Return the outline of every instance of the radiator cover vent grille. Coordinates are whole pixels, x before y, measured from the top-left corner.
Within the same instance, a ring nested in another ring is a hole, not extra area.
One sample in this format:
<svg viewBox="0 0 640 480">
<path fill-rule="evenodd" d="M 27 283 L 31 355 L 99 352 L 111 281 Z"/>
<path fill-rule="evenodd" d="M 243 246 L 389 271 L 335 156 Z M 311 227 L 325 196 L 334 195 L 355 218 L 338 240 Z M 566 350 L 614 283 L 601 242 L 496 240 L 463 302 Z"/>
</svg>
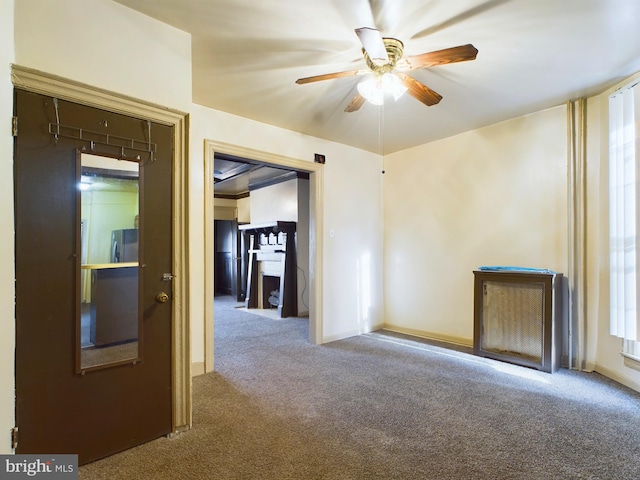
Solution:
<svg viewBox="0 0 640 480">
<path fill-rule="evenodd" d="M 474 354 L 527 366 L 550 372 L 558 370 L 561 346 L 559 333 L 561 290 L 561 274 L 541 274 L 535 273 L 475 271 Z"/>
</svg>

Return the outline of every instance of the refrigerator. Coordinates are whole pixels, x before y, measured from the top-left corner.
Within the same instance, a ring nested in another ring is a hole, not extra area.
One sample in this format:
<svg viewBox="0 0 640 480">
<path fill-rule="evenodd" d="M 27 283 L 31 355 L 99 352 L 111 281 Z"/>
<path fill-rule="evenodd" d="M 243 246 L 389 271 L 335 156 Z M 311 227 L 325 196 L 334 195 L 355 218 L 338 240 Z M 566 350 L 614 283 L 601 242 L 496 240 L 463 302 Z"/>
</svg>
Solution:
<svg viewBox="0 0 640 480">
<path fill-rule="evenodd" d="M 138 229 L 122 229 L 112 231 L 111 244 L 111 263 L 136 262 L 138 261 Z"/>
</svg>

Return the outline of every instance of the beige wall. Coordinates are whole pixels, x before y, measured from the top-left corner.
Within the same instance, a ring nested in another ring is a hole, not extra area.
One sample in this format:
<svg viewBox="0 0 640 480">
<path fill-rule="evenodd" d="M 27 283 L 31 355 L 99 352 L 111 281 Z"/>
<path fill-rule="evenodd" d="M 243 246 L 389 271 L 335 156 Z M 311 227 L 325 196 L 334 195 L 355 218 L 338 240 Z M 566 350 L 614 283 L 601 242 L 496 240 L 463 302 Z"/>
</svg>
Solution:
<svg viewBox="0 0 640 480">
<path fill-rule="evenodd" d="M 567 229 L 566 108 L 561 106 L 420 146 L 385 157 L 384 205 L 385 243 L 385 323 L 398 329 L 472 345 L 473 331 L 473 270 L 482 265 L 511 265 L 552 269 L 567 274 Z"/>
<path fill-rule="evenodd" d="M 235 212 L 235 218 L 237 218 L 239 224 L 248 223 L 251 221 L 250 208 L 250 197 L 244 197 L 237 200 L 221 198 L 214 198 L 214 219 L 226 219 L 228 218 L 219 217 L 216 211 L 221 207 L 228 209 L 233 208 Z"/>
<path fill-rule="evenodd" d="M 14 0 L 0 1 L 0 71 L 0 119 L 5 128 L 0 128 L 0 205 L 4 205 L 0 210 L 0 247 L 0 450 L 0 454 L 10 453 L 11 448 L 9 431 L 14 426 L 15 396 L 14 367 L 15 332 L 14 274 L 13 207 L 13 140 L 8 126 L 13 110 L 13 89 L 10 78 L 10 64 L 14 62 L 14 28 L 13 24 L 14 8 Z"/>
<path fill-rule="evenodd" d="M 250 197 L 245 197 L 237 200 L 238 218 L 238 223 L 250 223 L 251 219 L 250 206 Z"/>
<path fill-rule="evenodd" d="M 238 218 L 238 212 L 237 201 L 233 199 L 219 198 L 214 198 L 214 220 L 233 220 Z"/>
<path fill-rule="evenodd" d="M 298 216 L 298 182 L 295 178 L 290 180 L 266 187 L 251 191 L 250 198 L 251 223 L 260 223 L 278 221 L 290 221 L 297 222 Z"/>
<path fill-rule="evenodd" d="M 159 22 L 110 0 L 18 0 L 16 4 L 15 28 L 16 32 L 16 63 L 130 96 L 188 112 L 191 102 L 191 43 L 189 34 Z"/>
</svg>

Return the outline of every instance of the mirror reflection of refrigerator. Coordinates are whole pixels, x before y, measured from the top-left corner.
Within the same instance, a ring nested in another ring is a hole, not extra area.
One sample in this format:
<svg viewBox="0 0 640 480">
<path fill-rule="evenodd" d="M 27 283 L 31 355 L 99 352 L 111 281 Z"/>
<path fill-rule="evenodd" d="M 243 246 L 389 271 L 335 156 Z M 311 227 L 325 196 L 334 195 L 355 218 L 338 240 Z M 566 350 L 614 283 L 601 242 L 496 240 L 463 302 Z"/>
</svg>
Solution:
<svg viewBox="0 0 640 480">
<path fill-rule="evenodd" d="M 138 261 L 138 229 L 124 229 L 120 230 L 115 230 L 112 232 L 111 251 L 111 263 L 136 262 Z"/>
</svg>

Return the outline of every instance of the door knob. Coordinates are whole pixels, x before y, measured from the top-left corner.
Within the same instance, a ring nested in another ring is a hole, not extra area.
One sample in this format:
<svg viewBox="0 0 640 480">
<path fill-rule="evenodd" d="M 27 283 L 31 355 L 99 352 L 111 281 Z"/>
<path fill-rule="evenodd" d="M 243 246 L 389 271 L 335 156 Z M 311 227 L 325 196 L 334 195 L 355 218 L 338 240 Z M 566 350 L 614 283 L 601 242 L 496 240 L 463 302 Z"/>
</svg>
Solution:
<svg viewBox="0 0 640 480">
<path fill-rule="evenodd" d="M 166 303 L 169 299 L 169 298 L 168 294 L 164 292 L 161 292 L 157 294 L 155 298 L 156 302 L 161 303 Z"/>
</svg>

